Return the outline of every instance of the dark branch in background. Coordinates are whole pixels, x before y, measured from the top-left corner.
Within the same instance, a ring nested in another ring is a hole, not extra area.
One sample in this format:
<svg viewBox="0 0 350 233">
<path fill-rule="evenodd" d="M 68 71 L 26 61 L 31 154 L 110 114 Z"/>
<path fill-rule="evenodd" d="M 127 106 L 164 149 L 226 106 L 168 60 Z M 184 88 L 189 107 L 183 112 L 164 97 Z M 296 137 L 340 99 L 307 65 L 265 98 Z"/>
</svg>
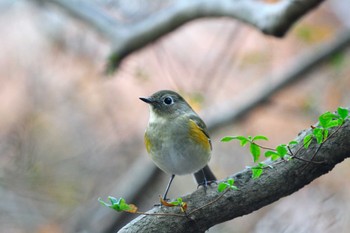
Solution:
<svg viewBox="0 0 350 233">
<path fill-rule="evenodd" d="M 186 23 L 196 19 L 207 17 L 229 17 L 234 18 L 251 25 L 257 28 L 266 34 L 278 37 L 282 37 L 299 18 L 320 4 L 324 0 L 283 0 L 270 3 L 262 1 L 250 0 L 191 0 L 193 1 L 183 0 L 175 1 L 173 5 L 153 14 L 149 17 L 134 24 L 122 24 L 102 10 L 101 8 L 89 2 L 62 0 L 42 0 L 39 2 L 49 2 L 61 7 L 75 17 L 80 19 L 89 24 L 110 40 L 114 49 L 110 57 L 109 63 L 107 67 L 108 71 L 114 71 L 123 59 L 131 53 L 143 47 L 176 29 Z"/>
<path fill-rule="evenodd" d="M 225 104 L 218 106 L 203 114 L 205 116 L 209 116 L 206 121 L 210 131 L 219 128 L 223 127 L 242 116 L 251 110 L 251 109 L 267 100 L 277 92 L 283 90 L 283 88 L 301 79 L 306 78 L 307 73 L 311 71 L 318 66 L 322 64 L 333 56 L 347 48 L 350 44 L 350 30 L 346 30 L 334 36 L 333 41 L 317 46 L 306 53 L 299 56 L 294 59 L 295 63 L 287 68 L 284 72 L 276 76 L 273 80 L 278 80 L 274 82 L 268 82 L 264 81 L 265 85 L 258 84 L 256 88 L 252 87 L 247 89 L 247 94 L 245 96 L 244 101 L 239 101 L 236 97 Z M 259 93 L 251 96 L 249 93 Z M 263 80 L 269 80 L 267 77 Z M 212 112 L 216 114 L 211 114 Z"/>
<path fill-rule="evenodd" d="M 189 208 L 187 212 L 190 212 L 205 205 L 203 209 L 195 212 L 187 217 L 174 217 L 164 216 L 160 217 L 150 216 L 140 216 L 121 229 L 119 232 L 169 232 L 174 233 L 179 232 L 204 232 L 211 227 L 215 225 L 234 218 L 248 214 L 297 191 L 314 180 L 322 175 L 327 173 L 332 170 L 334 166 L 350 156 L 350 122 L 349 120 L 330 138 L 321 146 L 314 141 L 308 149 L 303 149 L 303 138 L 310 130 L 301 133 L 297 140 L 300 144 L 292 149 L 293 154 L 297 153 L 298 157 L 309 161 L 317 151 L 314 161 L 323 163 L 308 163 L 298 160 L 293 160 L 286 162 L 280 162 L 270 163 L 274 168 L 264 170 L 264 172 L 259 179 L 251 179 L 251 171 L 247 169 L 239 173 L 232 176 L 235 180 L 235 185 L 239 188 L 238 192 L 233 190 L 229 191 L 221 198 L 217 201 L 206 206 L 206 204 L 219 197 L 222 194 L 217 192 L 215 184 L 205 192 L 202 187 L 189 195 L 182 197 L 184 201 L 188 203 Z M 163 213 L 182 214 L 178 208 L 155 207 L 147 213 Z M 338 129 L 333 129 L 331 133 Z"/>
</svg>

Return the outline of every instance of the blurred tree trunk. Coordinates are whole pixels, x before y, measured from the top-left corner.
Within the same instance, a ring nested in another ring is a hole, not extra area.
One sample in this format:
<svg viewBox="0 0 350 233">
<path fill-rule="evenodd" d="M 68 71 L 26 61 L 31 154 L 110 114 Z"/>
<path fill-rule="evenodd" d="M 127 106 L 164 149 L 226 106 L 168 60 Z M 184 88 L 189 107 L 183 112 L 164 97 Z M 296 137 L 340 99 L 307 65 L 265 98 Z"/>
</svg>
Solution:
<svg viewBox="0 0 350 233">
<path fill-rule="evenodd" d="M 162 37 L 188 22 L 201 18 L 208 17 L 227 17 L 234 18 L 255 27 L 266 34 L 278 37 L 282 37 L 298 19 L 319 5 L 324 0 L 310 0 L 306 1 L 292 0 L 271 1 L 239 0 L 196 0 L 192 1 L 182 0 L 175 1 L 167 7 L 157 12 L 152 13 L 149 17 L 145 18 L 134 23 L 125 23 L 109 15 L 98 6 L 90 2 L 78 2 L 66 0 L 35 0 L 40 2 L 51 3 L 59 6 L 75 17 L 84 21 L 109 39 L 112 43 L 114 48 L 107 65 L 107 72 L 114 71 L 125 57 Z"/>
</svg>

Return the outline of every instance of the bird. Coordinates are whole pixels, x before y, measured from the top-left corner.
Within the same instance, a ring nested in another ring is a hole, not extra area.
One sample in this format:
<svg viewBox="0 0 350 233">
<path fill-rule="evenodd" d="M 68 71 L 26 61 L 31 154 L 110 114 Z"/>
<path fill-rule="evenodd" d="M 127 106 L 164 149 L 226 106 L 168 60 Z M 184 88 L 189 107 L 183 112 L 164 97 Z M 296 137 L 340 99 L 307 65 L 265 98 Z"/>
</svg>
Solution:
<svg viewBox="0 0 350 233">
<path fill-rule="evenodd" d="M 161 90 L 148 97 L 140 97 L 140 100 L 148 104 L 150 109 L 149 120 L 144 136 L 145 148 L 156 166 L 166 173 L 171 175 L 167 186 L 163 196 L 163 200 L 167 200 L 167 195 L 175 175 L 184 175 L 193 173 L 198 184 L 206 187 L 208 183 L 216 180 L 216 177 L 207 165 L 211 157 L 212 145 L 207 128 L 204 122 L 186 101 L 182 96 L 175 92 L 170 90 Z"/>
</svg>

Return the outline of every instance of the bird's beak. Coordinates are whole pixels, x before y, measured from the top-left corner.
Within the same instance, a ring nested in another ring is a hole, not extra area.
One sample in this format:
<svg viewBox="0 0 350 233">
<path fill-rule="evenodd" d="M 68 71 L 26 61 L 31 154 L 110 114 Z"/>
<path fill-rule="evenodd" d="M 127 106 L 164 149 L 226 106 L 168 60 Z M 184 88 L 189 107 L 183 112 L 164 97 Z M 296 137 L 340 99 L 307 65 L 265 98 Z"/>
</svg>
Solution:
<svg viewBox="0 0 350 233">
<path fill-rule="evenodd" d="M 153 103 L 156 101 L 151 97 L 139 97 L 139 99 L 149 104 Z"/>
</svg>

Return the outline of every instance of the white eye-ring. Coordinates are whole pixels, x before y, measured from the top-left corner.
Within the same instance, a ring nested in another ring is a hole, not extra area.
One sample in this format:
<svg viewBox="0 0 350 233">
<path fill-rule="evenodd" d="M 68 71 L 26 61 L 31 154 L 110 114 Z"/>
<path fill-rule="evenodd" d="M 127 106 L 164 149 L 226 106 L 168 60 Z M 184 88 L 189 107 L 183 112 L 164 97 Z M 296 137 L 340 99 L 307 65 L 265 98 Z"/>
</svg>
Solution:
<svg viewBox="0 0 350 233">
<path fill-rule="evenodd" d="M 163 102 L 167 105 L 169 105 L 173 103 L 173 99 L 172 98 L 168 96 L 169 97 L 164 98 Z"/>
</svg>

